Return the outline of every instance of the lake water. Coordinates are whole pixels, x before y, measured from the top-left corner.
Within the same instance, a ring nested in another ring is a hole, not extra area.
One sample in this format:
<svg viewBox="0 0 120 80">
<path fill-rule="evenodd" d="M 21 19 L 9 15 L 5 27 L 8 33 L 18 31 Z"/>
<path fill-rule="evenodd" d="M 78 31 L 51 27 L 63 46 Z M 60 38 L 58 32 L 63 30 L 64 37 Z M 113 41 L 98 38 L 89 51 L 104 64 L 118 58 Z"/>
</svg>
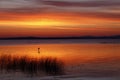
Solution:
<svg viewBox="0 0 120 80">
<path fill-rule="evenodd" d="M 74 75 L 88 77 L 120 77 L 120 46 L 118 38 L 117 40 L 64 40 L 52 40 L 48 41 L 42 40 L 12 40 L 8 41 L 2 40 L 0 42 L 0 55 L 4 54 L 11 55 L 23 56 L 27 56 L 35 58 L 44 57 L 54 57 L 63 61 L 65 65 L 65 71 L 66 75 Z M 40 53 L 38 53 L 38 48 L 40 48 Z"/>
</svg>

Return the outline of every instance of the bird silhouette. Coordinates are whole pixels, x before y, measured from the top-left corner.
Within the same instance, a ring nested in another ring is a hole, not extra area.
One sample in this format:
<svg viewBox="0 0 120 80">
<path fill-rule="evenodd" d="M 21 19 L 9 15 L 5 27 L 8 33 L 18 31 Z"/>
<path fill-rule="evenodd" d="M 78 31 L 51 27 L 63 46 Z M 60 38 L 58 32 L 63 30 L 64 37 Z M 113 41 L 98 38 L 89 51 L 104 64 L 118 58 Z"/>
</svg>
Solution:
<svg viewBox="0 0 120 80">
<path fill-rule="evenodd" d="M 38 53 L 40 53 L 40 48 L 38 48 Z"/>
</svg>

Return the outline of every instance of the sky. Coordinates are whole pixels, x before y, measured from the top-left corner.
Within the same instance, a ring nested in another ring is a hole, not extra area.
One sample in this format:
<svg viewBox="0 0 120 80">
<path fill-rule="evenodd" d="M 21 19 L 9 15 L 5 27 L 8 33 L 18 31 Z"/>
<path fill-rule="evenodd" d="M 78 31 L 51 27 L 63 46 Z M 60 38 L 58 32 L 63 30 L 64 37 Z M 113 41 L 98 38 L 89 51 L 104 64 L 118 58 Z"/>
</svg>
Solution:
<svg viewBox="0 0 120 80">
<path fill-rule="evenodd" d="M 120 35 L 120 0 L 0 0 L 0 38 L 5 37 L 23 37 L 27 36 L 42 37 L 56 37 L 83 36 L 103 36 Z"/>
</svg>

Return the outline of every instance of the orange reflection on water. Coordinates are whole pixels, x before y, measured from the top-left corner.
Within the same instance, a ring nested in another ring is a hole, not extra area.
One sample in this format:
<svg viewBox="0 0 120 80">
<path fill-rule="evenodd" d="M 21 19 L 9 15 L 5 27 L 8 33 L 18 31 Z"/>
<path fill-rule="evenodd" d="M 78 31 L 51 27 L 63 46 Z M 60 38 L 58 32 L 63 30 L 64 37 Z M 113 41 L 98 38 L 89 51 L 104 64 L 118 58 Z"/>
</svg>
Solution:
<svg viewBox="0 0 120 80">
<path fill-rule="evenodd" d="M 3 45 L 5 46 L 0 46 L 0 54 L 7 54 L 19 56 L 26 56 L 35 58 L 44 57 L 55 57 L 59 59 L 61 59 L 66 63 L 78 63 L 87 61 L 96 59 L 101 58 L 117 57 L 120 56 L 120 49 L 119 51 L 120 47 L 120 44 L 42 44 L 38 45 L 32 44 L 34 45 L 19 45 L 7 46 Z M 40 48 L 40 53 L 38 53 L 38 48 Z"/>
</svg>

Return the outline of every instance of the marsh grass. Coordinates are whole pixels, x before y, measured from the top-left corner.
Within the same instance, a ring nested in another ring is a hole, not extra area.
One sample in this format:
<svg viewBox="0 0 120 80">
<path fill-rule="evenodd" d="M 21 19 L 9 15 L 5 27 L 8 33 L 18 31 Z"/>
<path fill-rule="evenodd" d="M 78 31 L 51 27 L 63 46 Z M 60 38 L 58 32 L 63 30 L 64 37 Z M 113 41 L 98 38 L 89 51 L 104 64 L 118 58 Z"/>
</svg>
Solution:
<svg viewBox="0 0 120 80">
<path fill-rule="evenodd" d="M 25 73 L 34 75 L 32 74 L 40 74 L 40 72 L 43 72 L 47 74 L 48 75 L 60 75 L 64 73 L 64 63 L 60 60 L 56 59 L 58 58 L 46 57 L 40 58 L 38 59 L 32 58 L 25 56 L 20 57 L 16 56 L 6 55 L 1 55 L 0 58 L 0 68 L 1 72 L 3 71 L 12 72 L 10 71 L 15 72 L 19 71 Z"/>
</svg>

